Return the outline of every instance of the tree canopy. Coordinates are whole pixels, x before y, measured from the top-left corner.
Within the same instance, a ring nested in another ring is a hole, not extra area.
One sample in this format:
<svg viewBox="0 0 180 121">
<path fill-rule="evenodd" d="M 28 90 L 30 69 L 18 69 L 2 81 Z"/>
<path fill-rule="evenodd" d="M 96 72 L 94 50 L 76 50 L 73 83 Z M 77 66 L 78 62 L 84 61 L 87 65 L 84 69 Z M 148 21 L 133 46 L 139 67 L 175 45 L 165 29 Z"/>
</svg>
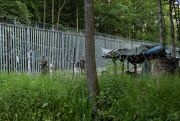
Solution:
<svg viewBox="0 0 180 121">
<path fill-rule="evenodd" d="M 158 15 L 157 4 L 157 0 L 97 0 L 94 2 L 95 10 L 95 28 L 96 32 L 106 33 L 109 34 L 116 35 L 139 40 L 159 41 L 158 38 L 159 34 L 158 21 L 157 19 Z M 45 6 L 46 14 L 45 12 L 46 18 L 46 23 L 50 25 L 52 24 L 52 0 L 4 0 L 0 0 L 0 17 L 12 18 L 23 22 L 29 24 L 34 22 L 43 23 L 44 15 L 44 2 L 46 1 L 46 8 Z M 84 0 L 54 0 L 54 24 L 58 24 L 62 26 L 70 27 L 75 28 L 78 26 L 79 29 L 84 29 Z M 163 13 L 165 21 L 166 36 L 168 40 L 170 35 L 168 34 L 170 30 L 169 27 L 169 13 L 168 0 L 162 0 L 163 9 Z"/>
</svg>

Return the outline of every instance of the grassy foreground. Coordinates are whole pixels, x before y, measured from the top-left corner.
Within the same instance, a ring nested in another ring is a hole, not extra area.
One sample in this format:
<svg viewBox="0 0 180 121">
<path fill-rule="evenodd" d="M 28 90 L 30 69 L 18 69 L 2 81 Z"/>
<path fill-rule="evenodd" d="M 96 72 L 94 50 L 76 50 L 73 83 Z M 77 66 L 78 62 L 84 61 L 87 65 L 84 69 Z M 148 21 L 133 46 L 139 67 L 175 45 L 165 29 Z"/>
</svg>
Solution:
<svg viewBox="0 0 180 121">
<path fill-rule="evenodd" d="M 88 101 L 88 96 L 87 92 L 85 79 L 83 77 L 79 77 L 74 80 L 70 77 L 59 74 L 51 76 L 35 76 L 24 74 L 0 74 L 0 121 L 90 121 L 90 109 L 91 107 Z M 132 77 L 125 75 L 119 75 L 115 76 L 111 74 L 104 74 L 99 77 L 100 93 L 98 97 L 98 113 L 97 120 L 104 121 L 180 121 L 180 76 L 161 76 L 157 77 L 149 76 Z"/>
</svg>

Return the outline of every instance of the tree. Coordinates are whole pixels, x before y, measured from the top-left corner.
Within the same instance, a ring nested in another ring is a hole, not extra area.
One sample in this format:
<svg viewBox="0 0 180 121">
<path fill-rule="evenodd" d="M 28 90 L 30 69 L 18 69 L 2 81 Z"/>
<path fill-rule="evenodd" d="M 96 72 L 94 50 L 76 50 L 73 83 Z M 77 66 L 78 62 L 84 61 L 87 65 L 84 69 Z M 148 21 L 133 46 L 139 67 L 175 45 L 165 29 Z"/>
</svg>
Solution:
<svg viewBox="0 0 180 121">
<path fill-rule="evenodd" d="M 54 29 L 54 0 L 52 0 L 52 29 Z"/>
<path fill-rule="evenodd" d="M 27 24 L 30 23 L 30 19 L 32 15 L 28 9 L 26 4 L 20 1 L 6 0 L 6 2 L 2 1 L 0 1 L 0 15 L 1 17 L 10 18 L 17 19 L 17 20 Z"/>
<path fill-rule="evenodd" d="M 76 5 L 77 3 L 76 10 L 76 32 L 78 32 L 79 28 L 79 14 L 78 16 L 79 12 L 79 5 L 77 0 L 77 2 Z"/>
<path fill-rule="evenodd" d="M 142 40 L 157 41 L 158 32 L 157 13 L 157 3 L 156 5 L 157 0 L 128 0 L 124 1 L 116 0 L 110 1 L 100 0 L 96 0 L 95 3 L 95 20 L 96 30 L 99 32 L 111 34 L 118 35 L 128 38 Z"/>
<path fill-rule="evenodd" d="M 97 96 L 99 91 L 98 88 L 98 83 L 96 67 L 95 54 L 95 46 L 94 29 L 94 16 L 93 12 L 94 12 L 93 4 L 93 0 L 84 0 L 85 8 L 85 52 L 86 70 L 87 78 L 89 93 L 91 101 L 92 101 L 93 105 L 92 116 L 94 117 L 96 115 L 97 109 L 96 104 L 93 103 L 96 99 L 96 95 Z"/>
<path fill-rule="evenodd" d="M 44 0 L 44 13 L 43 22 L 43 26 L 45 29 L 46 17 L 46 0 Z"/>
<path fill-rule="evenodd" d="M 160 43 L 163 44 L 163 34 L 164 30 L 163 25 L 162 10 L 162 1 L 160 0 L 158 0 L 158 20 L 159 26 L 159 30 L 160 36 L 159 34 Z"/>
<path fill-rule="evenodd" d="M 63 8 L 66 2 L 66 0 L 64 0 L 64 1 L 61 6 L 61 2 L 59 0 L 59 7 L 57 20 L 57 29 L 59 24 L 60 19 L 60 15 Z"/>
<path fill-rule="evenodd" d="M 175 44 L 175 36 L 174 32 L 175 34 L 174 29 L 173 17 L 172 13 L 173 7 L 173 0 L 169 0 L 169 9 L 170 23 L 171 37 L 172 41 L 173 53 L 172 52 L 173 57 L 176 57 Z"/>
</svg>

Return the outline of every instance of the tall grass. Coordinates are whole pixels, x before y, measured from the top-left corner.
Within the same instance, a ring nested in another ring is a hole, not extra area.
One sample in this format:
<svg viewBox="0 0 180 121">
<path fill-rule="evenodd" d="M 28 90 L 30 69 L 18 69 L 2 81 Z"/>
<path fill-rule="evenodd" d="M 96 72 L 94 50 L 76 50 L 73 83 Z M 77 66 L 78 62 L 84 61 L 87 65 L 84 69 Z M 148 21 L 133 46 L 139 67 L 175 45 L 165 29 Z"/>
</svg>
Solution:
<svg viewBox="0 0 180 121">
<path fill-rule="evenodd" d="M 154 77 L 150 75 L 141 76 L 137 77 L 133 77 L 125 75 L 120 75 L 115 77 L 111 75 L 106 74 L 101 77 L 101 88 L 101 92 L 99 96 L 99 106 L 100 104 L 99 113 L 99 119 L 107 120 L 122 121 L 180 121 L 180 76 L 176 75 L 161 75 Z"/>
<path fill-rule="evenodd" d="M 5 121 L 89 121 L 91 120 L 90 116 L 91 106 L 88 99 L 88 95 L 86 87 L 86 82 L 83 76 L 82 77 L 78 76 L 74 79 L 68 74 L 62 73 L 55 74 L 50 76 L 46 76 L 22 74 L 6 74 L 2 73 L 4 74 L 0 74 L 0 120 Z M 97 120 L 104 121 L 180 121 L 180 75 L 168 75 L 150 76 L 152 75 L 138 76 L 118 75 L 114 76 L 113 74 L 106 73 L 99 76 L 100 93 L 97 99 L 98 111 Z"/>
<path fill-rule="evenodd" d="M 89 112 L 90 106 L 88 102 L 86 87 L 84 79 L 74 80 L 70 78 L 65 78 L 62 80 L 60 76 L 56 75 L 51 77 L 47 76 L 36 76 L 34 77 L 30 75 L 22 74 L 19 75 L 15 74 L 6 75 L 8 74 L 1 74 L 0 77 L 0 120 L 5 121 L 62 121 L 86 121 L 90 120 Z"/>
</svg>

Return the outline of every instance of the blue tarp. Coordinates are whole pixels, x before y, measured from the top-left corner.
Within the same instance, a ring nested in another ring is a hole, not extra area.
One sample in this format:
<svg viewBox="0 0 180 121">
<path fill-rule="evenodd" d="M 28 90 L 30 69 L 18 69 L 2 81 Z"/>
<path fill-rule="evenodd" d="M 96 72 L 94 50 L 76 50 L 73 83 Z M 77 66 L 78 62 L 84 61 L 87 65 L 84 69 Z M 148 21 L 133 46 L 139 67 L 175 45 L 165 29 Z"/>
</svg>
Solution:
<svg viewBox="0 0 180 121">
<path fill-rule="evenodd" d="M 159 46 L 156 46 L 147 50 L 144 54 L 144 57 L 147 58 L 154 56 L 161 55 L 161 54 L 165 54 L 164 47 L 161 45 L 157 45 Z"/>
</svg>

